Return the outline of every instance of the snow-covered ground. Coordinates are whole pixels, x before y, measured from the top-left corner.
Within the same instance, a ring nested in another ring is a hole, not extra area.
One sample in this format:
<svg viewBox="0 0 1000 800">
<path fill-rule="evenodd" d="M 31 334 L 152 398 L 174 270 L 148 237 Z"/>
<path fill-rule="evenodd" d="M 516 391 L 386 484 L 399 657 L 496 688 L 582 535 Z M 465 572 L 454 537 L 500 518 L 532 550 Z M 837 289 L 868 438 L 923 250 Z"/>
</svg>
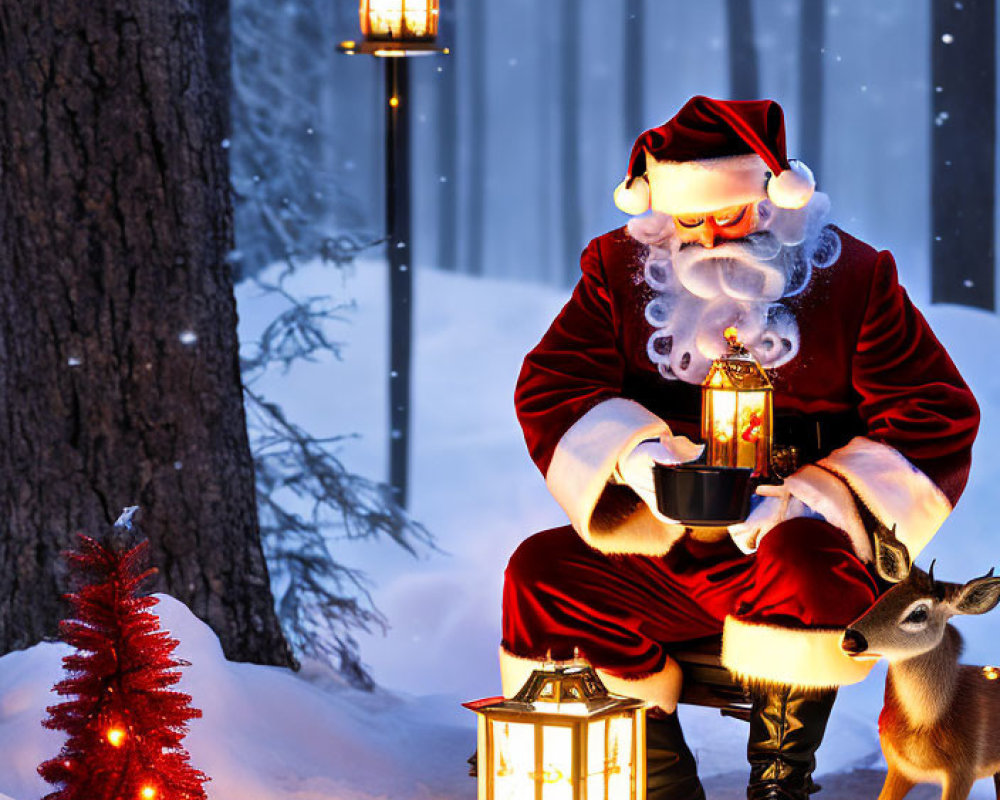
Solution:
<svg viewBox="0 0 1000 800">
<path fill-rule="evenodd" d="M 204 712 L 187 739 L 194 764 L 214 777 L 207 789 L 212 800 L 368 800 L 376 798 L 472 800 L 475 783 L 465 775 L 464 758 L 474 749 L 474 716 L 460 707 L 460 701 L 499 693 L 496 663 L 502 572 L 508 555 L 524 536 L 564 519 L 526 454 L 513 411 L 512 389 L 520 362 L 566 298 L 557 290 L 423 270 L 416 272 L 411 510 L 435 534 L 442 553 L 428 552 L 416 560 L 389 544 L 341 543 L 337 551 L 347 564 L 363 567 L 375 582 L 375 599 L 393 626 L 387 636 L 361 637 L 364 655 L 383 689 L 370 696 L 350 689 L 315 664 L 296 675 L 278 669 L 224 662 L 215 637 L 177 602 L 165 597 L 159 607 L 165 625 L 181 639 L 179 655 L 191 661 L 182 685 Z M 331 336 L 345 342 L 342 361 L 324 359 L 269 378 L 261 388 L 299 423 L 318 435 L 357 432 L 340 454 L 351 468 L 376 478 L 384 478 L 388 443 L 385 429 L 387 369 L 385 268 L 382 262 L 361 262 L 347 275 L 317 266 L 303 269 L 285 285 L 294 291 L 356 298 L 357 308 L 345 323 L 331 326 Z M 990 492 L 1000 475 L 989 445 L 1000 442 L 1000 376 L 993 369 L 1000 322 L 996 316 L 963 308 L 930 308 L 929 319 L 978 395 L 985 416 L 972 478 L 964 500 L 920 561 L 938 558 L 937 575 L 963 580 L 1000 563 L 1000 541 L 992 534 Z M 37 764 L 57 751 L 62 737 L 39 726 L 61 668 L 62 645 L 45 644 L 0 658 L 0 799 L 35 800 L 46 788 L 33 772 Z M 820 774 L 880 765 L 876 724 L 885 670 L 879 670 L 862 685 L 842 690 L 819 761 Z M 743 724 L 700 709 L 682 709 L 688 737 L 705 777 L 741 769 L 747 731 Z M 1000 613 L 958 621 L 967 639 L 967 661 L 981 663 L 1000 660 Z M 272 301 L 246 285 L 240 289 L 241 335 L 248 339 L 268 319 Z M 980 783 L 974 797 L 991 797 L 992 788 Z"/>
</svg>

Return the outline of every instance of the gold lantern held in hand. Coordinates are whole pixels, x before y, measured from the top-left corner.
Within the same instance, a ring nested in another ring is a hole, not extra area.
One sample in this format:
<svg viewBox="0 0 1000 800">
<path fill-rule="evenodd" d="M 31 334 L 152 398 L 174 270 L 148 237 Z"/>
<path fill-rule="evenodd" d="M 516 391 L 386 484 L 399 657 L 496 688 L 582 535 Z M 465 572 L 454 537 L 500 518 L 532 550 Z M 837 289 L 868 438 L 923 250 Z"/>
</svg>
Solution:
<svg viewBox="0 0 1000 800">
<path fill-rule="evenodd" d="M 463 704 L 478 714 L 478 800 L 643 800 L 645 796 L 645 709 L 644 702 L 609 694 L 592 668 L 584 664 L 533 671 L 521 690 L 512 699 L 492 698 Z"/>
<path fill-rule="evenodd" d="M 740 342 L 735 328 L 727 328 L 724 334 L 728 343 L 728 351 L 714 361 L 702 387 L 702 438 L 706 445 L 705 462 L 708 466 L 751 468 L 758 477 L 770 478 L 773 429 L 772 386 L 763 369 L 754 357 Z"/>
</svg>

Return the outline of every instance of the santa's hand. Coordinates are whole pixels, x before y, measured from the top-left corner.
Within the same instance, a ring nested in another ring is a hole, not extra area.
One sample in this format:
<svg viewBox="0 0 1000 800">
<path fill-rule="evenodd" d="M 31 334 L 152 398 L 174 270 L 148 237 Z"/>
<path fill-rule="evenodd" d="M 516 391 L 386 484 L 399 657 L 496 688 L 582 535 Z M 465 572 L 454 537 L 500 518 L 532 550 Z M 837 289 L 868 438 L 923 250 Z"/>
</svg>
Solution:
<svg viewBox="0 0 1000 800">
<path fill-rule="evenodd" d="M 866 563 L 872 561 L 871 544 L 849 490 L 842 480 L 830 472 L 815 465 L 806 465 L 777 485 L 764 484 L 758 487 L 757 494 L 765 498 L 744 523 L 730 526 L 730 533 L 735 543 L 745 552 L 751 552 L 760 546 L 760 541 L 770 530 L 783 521 L 798 517 L 809 517 L 821 519 L 845 532 L 855 553 Z"/>
<path fill-rule="evenodd" d="M 627 454 L 620 458 L 616 470 L 616 475 L 620 482 L 626 484 L 634 490 L 656 516 L 667 521 L 659 512 L 656 497 L 653 476 L 653 463 L 671 465 L 693 461 L 700 457 L 705 445 L 696 444 L 685 436 L 675 436 L 666 433 L 658 439 L 652 439 L 641 442 Z"/>
<path fill-rule="evenodd" d="M 796 517 L 809 516 L 811 511 L 806 505 L 792 495 L 784 485 L 772 485 L 766 484 L 758 487 L 757 494 L 763 496 L 763 500 L 757 504 L 744 522 L 729 526 L 729 533 L 735 544 L 745 553 L 751 553 L 756 550 L 763 536 L 782 521 Z"/>
</svg>

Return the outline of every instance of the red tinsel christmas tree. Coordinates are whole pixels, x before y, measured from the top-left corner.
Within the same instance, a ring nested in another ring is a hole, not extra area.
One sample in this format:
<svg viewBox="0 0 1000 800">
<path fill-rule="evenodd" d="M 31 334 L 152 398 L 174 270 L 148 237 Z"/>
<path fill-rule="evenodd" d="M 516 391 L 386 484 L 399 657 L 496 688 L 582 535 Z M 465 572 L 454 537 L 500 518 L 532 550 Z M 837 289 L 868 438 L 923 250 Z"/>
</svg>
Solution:
<svg viewBox="0 0 1000 800">
<path fill-rule="evenodd" d="M 79 590 L 67 596 L 75 613 L 60 625 L 63 639 L 77 650 L 63 659 L 68 676 L 54 687 L 53 691 L 70 699 L 48 708 L 49 716 L 43 723 L 44 727 L 66 731 L 69 736 L 58 757 L 44 762 L 38 769 L 44 780 L 61 787 L 44 800 L 206 800 L 203 784 L 208 778 L 189 764 L 189 755 L 181 745 L 189 720 L 202 714 L 190 705 L 191 696 L 169 689 L 180 680 L 179 668 L 188 664 L 171 656 L 178 642 L 159 628 L 159 619 L 149 611 L 158 600 L 140 594 L 140 587 L 156 570 L 143 570 L 148 542 L 129 547 L 117 543 L 131 526 L 130 515 L 105 545 L 80 534 L 78 550 L 66 554 L 72 571 L 79 582 Z"/>
</svg>

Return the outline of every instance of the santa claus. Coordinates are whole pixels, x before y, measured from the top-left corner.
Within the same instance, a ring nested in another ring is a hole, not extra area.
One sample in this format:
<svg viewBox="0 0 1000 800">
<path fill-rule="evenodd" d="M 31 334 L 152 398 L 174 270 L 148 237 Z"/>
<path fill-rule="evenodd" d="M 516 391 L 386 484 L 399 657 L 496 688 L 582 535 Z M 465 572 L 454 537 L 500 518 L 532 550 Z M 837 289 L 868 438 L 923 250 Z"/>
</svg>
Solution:
<svg viewBox="0 0 1000 800">
<path fill-rule="evenodd" d="M 540 664 L 581 656 L 593 665 L 612 691 L 646 700 L 650 707 L 649 799 L 705 797 L 674 714 L 682 676 L 670 653 L 671 643 L 722 633 L 722 663 L 752 687 L 749 798 L 807 798 L 814 761 L 838 686 L 864 679 L 868 666 L 841 653 L 842 628 L 868 608 L 881 589 L 872 565 L 870 530 L 877 522 L 893 528 L 915 557 L 942 523 L 965 487 L 979 417 L 976 403 L 953 363 L 898 283 L 893 259 L 827 223 L 829 204 L 806 165 L 787 159 L 782 109 L 772 101 L 723 101 L 695 96 L 671 120 L 642 134 L 634 145 L 626 178 L 614 194 L 619 208 L 635 216 L 627 226 L 593 239 L 582 255 L 582 275 L 568 303 L 523 364 L 515 404 L 530 452 L 572 525 L 531 535 L 513 554 L 506 572 L 501 660 L 504 693 L 511 697 Z M 798 466 L 780 485 L 763 487 L 748 519 L 714 540 L 660 514 L 653 491 L 652 464 L 686 462 L 699 457 L 700 381 L 726 345 L 723 329 L 735 324 L 745 345 L 767 369 L 774 387 L 775 443 L 798 454 Z"/>
</svg>

